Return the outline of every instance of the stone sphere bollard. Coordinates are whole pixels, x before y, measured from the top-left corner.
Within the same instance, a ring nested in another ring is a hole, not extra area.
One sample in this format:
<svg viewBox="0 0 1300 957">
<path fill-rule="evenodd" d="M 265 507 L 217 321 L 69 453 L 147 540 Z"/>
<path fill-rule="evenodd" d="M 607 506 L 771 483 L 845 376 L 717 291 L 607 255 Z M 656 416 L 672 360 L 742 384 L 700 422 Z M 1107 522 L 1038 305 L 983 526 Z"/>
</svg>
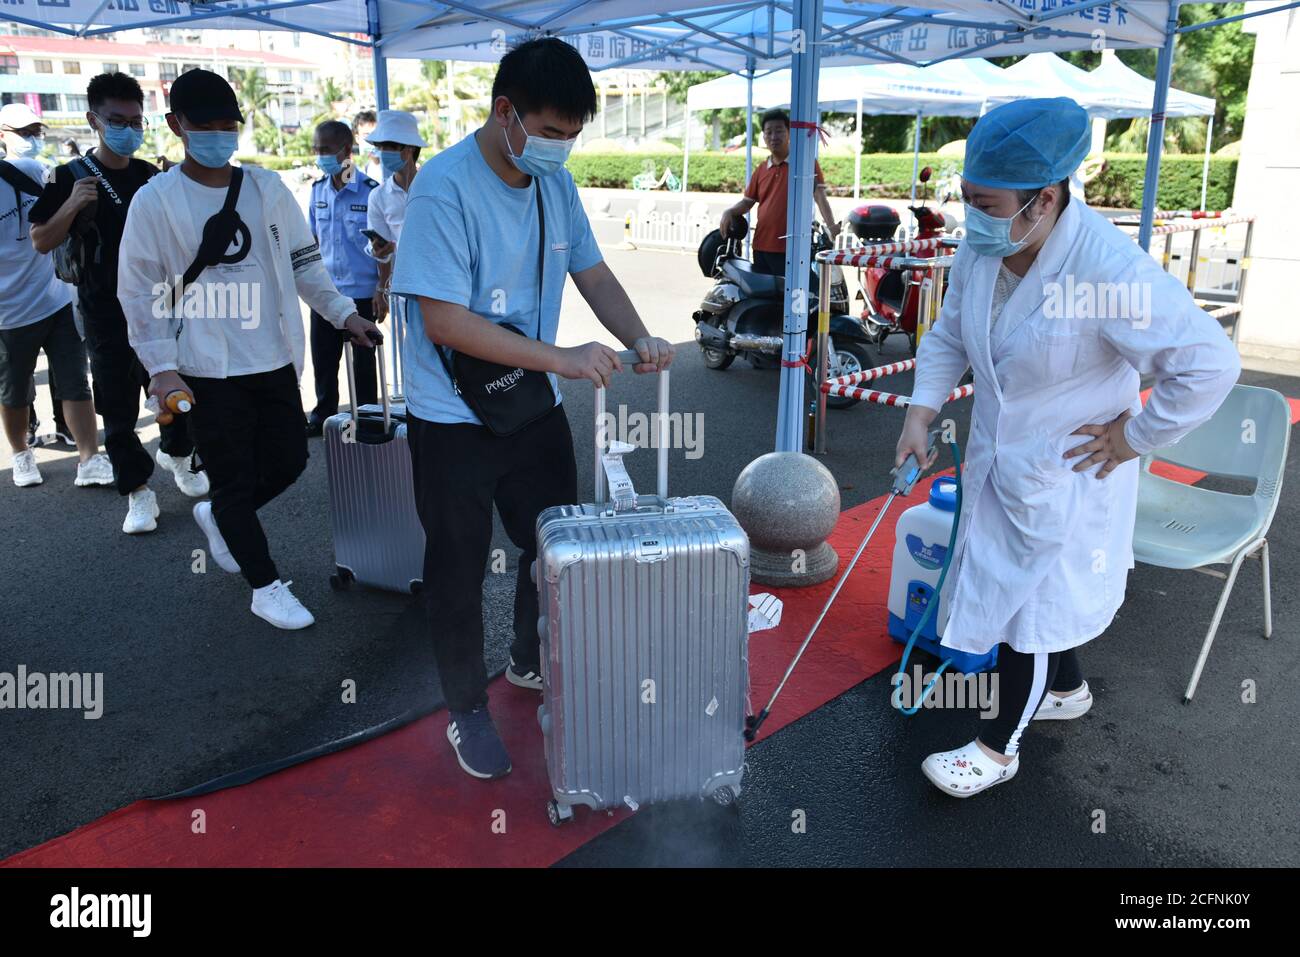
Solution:
<svg viewBox="0 0 1300 957">
<path fill-rule="evenodd" d="M 779 586 L 800 586 L 820 583 L 832 577 L 838 568 L 838 556 L 826 541 L 839 518 L 841 502 L 838 486 L 830 471 L 814 458 L 799 452 L 770 452 L 752 461 L 738 476 L 731 499 L 731 510 L 750 539 L 752 581 Z"/>
</svg>

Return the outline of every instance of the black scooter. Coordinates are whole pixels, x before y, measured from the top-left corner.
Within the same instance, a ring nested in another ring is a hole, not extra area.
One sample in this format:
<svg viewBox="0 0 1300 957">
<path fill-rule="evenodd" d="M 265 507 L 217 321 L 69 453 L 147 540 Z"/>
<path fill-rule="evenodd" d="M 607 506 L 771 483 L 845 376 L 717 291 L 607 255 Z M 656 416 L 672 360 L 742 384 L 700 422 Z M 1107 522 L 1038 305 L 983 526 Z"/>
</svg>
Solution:
<svg viewBox="0 0 1300 957">
<path fill-rule="evenodd" d="M 737 227 L 725 240 L 717 229 L 709 233 L 698 248 L 697 260 L 703 274 L 716 282 L 692 317 L 696 323 L 695 335 L 708 369 L 725 370 L 742 353 L 755 369 L 779 368 L 783 346 L 784 277 L 756 272 L 750 260 L 744 257 L 742 244 L 749 226 L 740 218 Z M 847 287 L 841 267 L 832 266 L 829 374 L 834 377 L 878 366 L 872 347 L 872 336 L 860 318 L 850 315 Z M 811 335 L 815 334 L 819 286 L 815 268 L 810 278 L 808 314 Z M 820 224 L 813 245 L 813 254 L 833 247 L 829 234 Z M 828 408 L 845 408 L 859 404 L 853 399 L 831 396 L 826 399 Z"/>
</svg>

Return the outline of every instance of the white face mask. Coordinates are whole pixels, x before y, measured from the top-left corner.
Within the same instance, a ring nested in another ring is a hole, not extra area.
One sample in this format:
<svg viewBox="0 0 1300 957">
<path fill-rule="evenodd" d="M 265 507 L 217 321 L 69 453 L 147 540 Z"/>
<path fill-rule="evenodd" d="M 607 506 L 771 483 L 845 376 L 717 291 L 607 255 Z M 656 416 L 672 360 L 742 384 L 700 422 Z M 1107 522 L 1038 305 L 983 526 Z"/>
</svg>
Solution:
<svg viewBox="0 0 1300 957">
<path fill-rule="evenodd" d="M 44 149 L 44 135 L 26 136 L 13 131 L 5 131 L 4 136 L 5 145 L 10 158 L 29 158 L 37 155 Z"/>
</svg>

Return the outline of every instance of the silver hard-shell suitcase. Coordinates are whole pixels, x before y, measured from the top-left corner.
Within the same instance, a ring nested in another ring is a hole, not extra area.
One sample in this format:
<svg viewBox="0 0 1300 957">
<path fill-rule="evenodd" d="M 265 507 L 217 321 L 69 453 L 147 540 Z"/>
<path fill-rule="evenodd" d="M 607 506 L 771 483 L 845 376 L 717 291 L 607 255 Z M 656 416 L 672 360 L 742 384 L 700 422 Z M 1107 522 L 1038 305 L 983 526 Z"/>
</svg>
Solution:
<svg viewBox="0 0 1300 957">
<path fill-rule="evenodd" d="M 658 495 L 641 495 L 621 506 L 606 504 L 601 442 L 596 447 L 596 498 L 603 503 L 553 507 L 540 513 L 537 524 L 543 702 L 539 714 L 553 798 L 546 808 L 553 824 L 572 818 L 574 805 L 583 804 L 595 809 L 690 797 L 730 804 L 739 795 L 744 763 L 744 726 L 748 702 L 748 638 L 749 544 L 745 532 L 720 500 L 711 496 L 667 497 L 668 372 L 659 381 Z M 597 389 L 596 420 L 598 433 L 604 412 L 604 389 Z"/>
<path fill-rule="evenodd" d="M 336 570 L 329 583 L 336 589 L 344 589 L 354 581 L 368 586 L 405 593 L 417 593 L 422 585 L 425 537 L 416 509 L 404 402 L 390 402 L 383 355 L 379 356 L 381 406 L 356 406 L 351 343 L 345 346 L 350 412 L 330 416 L 323 426 Z M 392 323 L 395 367 L 400 348 L 399 322 Z"/>
</svg>

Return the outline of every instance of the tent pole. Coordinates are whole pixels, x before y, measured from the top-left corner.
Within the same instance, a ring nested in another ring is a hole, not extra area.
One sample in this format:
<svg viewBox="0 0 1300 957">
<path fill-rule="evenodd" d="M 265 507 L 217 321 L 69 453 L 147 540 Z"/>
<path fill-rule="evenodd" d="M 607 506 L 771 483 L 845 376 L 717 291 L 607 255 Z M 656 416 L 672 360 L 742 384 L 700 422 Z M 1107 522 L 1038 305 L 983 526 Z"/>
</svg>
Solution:
<svg viewBox="0 0 1300 957">
<path fill-rule="evenodd" d="M 749 57 L 747 66 L 746 146 L 745 182 L 747 189 L 753 170 L 753 87 L 755 68 L 755 58 Z"/>
<path fill-rule="evenodd" d="M 917 179 L 919 172 L 919 154 L 921 135 L 922 112 L 918 110 L 916 122 L 916 128 L 914 140 L 914 162 L 912 180 L 910 205 L 916 206 L 916 195 Z"/>
<path fill-rule="evenodd" d="M 380 18 L 378 0 L 367 0 L 368 25 L 372 44 L 372 53 L 375 84 L 376 105 L 379 110 L 389 109 L 389 96 L 386 60 L 379 42 L 381 38 Z"/>
<path fill-rule="evenodd" d="M 791 67 L 791 128 L 787 206 L 787 226 L 785 284 L 788 296 L 784 305 L 783 344 L 775 451 L 801 452 L 803 447 L 803 407 L 805 399 L 806 377 L 803 360 L 808 334 L 810 257 L 812 228 L 812 207 L 819 115 L 817 92 L 821 46 L 819 42 L 824 0 L 794 0 L 792 19 L 795 35 L 803 41 L 795 44 Z"/>
<path fill-rule="evenodd" d="M 1203 162 L 1202 184 L 1200 208 L 1203 212 L 1206 208 L 1208 183 L 1208 178 L 1214 119 L 1214 115 L 1210 114 L 1208 118 L 1206 140 Z"/>
<path fill-rule="evenodd" d="M 858 95 L 855 128 L 856 143 L 855 158 L 854 198 L 856 202 L 860 196 L 862 149 L 862 130 L 863 104 L 861 95 Z"/>
<path fill-rule="evenodd" d="M 1178 25 L 1178 4 L 1170 4 L 1166 27 L 1165 41 L 1158 56 L 1155 92 L 1149 131 L 1140 224 L 1138 238 L 1140 246 L 1145 250 L 1149 250 L 1157 199 L 1160 163 L 1165 125 L 1165 115 L 1172 72 L 1174 49 Z"/>
<path fill-rule="evenodd" d="M 688 188 L 690 133 L 691 109 L 688 95 L 684 117 L 684 121 L 683 150 L 684 148 L 682 183 L 681 190 L 684 195 Z"/>
</svg>

